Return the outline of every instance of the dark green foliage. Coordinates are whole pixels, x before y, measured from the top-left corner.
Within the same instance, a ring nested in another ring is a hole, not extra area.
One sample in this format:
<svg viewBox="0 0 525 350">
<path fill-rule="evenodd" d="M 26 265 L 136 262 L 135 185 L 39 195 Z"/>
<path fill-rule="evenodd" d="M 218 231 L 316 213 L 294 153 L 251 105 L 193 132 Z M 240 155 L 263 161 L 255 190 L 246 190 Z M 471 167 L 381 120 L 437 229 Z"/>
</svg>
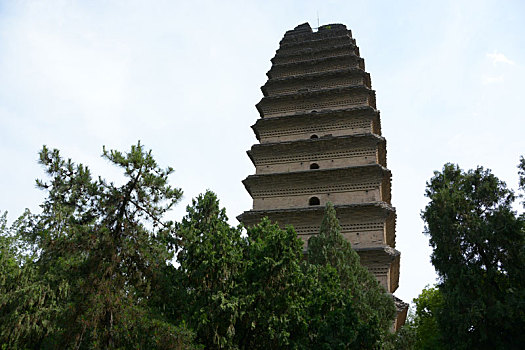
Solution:
<svg viewBox="0 0 525 350">
<path fill-rule="evenodd" d="M 6 294 L 11 291 L 14 286 L 12 285 L 14 276 L 18 275 L 20 271 L 19 263 L 17 260 L 17 253 L 14 240 L 7 227 L 7 211 L 0 216 L 0 291 L 0 306 L 4 305 L 7 301 L 5 298 Z"/>
<path fill-rule="evenodd" d="M 414 314 L 410 316 L 405 328 L 405 332 L 410 328 L 413 332 L 414 342 L 413 349 L 432 350 L 444 349 L 444 342 L 437 321 L 437 315 L 441 312 L 443 305 L 443 299 L 440 290 L 435 287 L 431 288 L 427 286 L 418 297 L 413 300 L 415 306 L 415 310 Z"/>
<path fill-rule="evenodd" d="M 395 316 L 395 307 L 392 297 L 378 283 L 374 276 L 360 264 L 358 255 L 352 248 L 350 243 L 340 234 L 340 226 L 333 205 L 328 202 L 319 234 L 311 237 L 308 244 L 308 261 L 312 264 L 333 267 L 337 272 L 343 289 L 347 291 L 350 296 L 360 321 L 371 326 L 368 331 L 373 330 L 376 334 L 368 334 L 367 337 L 378 341 L 388 335 Z"/>
<path fill-rule="evenodd" d="M 239 290 L 239 274 L 243 274 L 244 264 L 242 258 L 244 241 L 241 237 L 240 229 L 231 227 L 227 222 L 227 218 L 224 209 L 220 209 L 216 196 L 210 191 L 194 200 L 192 206 L 187 206 L 187 213 L 179 227 L 178 234 L 181 240 L 181 249 L 178 254 L 179 269 L 178 276 L 183 291 L 181 297 L 184 303 L 182 312 L 190 327 L 196 331 L 199 341 L 208 348 L 232 348 L 235 331 L 235 324 L 239 316 L 240 307 L 238 294 Z"/>
<path fill-rule="evenodd" d="M 24 265 L 18 250 L 16 237 L 11 229 L 7 228 L 7 212 L 0 217 L 0 345 L 7 346 L 5 339 L 15 339 L 19 337 L 26 325 L 31 325 L 31 319 L 27 317 L 23 313 L 24 308 L 38 307 L 39 301 L 31 302 L 28 298 L 28 281 L 33 277 L 34 273 L 30 261 L 24 261 Z M 21 313 L 21 317 L 17 317 L 16 313 Z M 9 327 L 3 326 L 8 324 L 13 326 Z"/>
<path fill-rule="evenodd" d="M 301 268 L 302 260 L 302 243 L 291 226 L 284 230 L 264 219 L 260 224 L 247 229 L 246 247 L 243 258 L 245 262 L 245 272 L 242 278 L 243 291 L 243 311 L 240 319 L 238 339 L 239 348 L 248 349 L 257 349 L 300 348 L 305 342 L 307 326 L 307 320 L 304 313 L 307 299 L 306 276 Z"/>
<path fill-rule="evenodd" d="M 426 223 L 426 229 L 433 251 L 431 259 L 442 282 L 438 286 L 443 299 L 441 311 L 437 313 L 437 321 L 446 347 L 456 349 L 503 349 L 520 348 L 525 341 L 525 256 L 525 227 L 523 218 L 516 215 L 511 206 L 516 196 L 488 170 L 481 168 L 464 172 L 456 165 L 446 164 L 442 172 L 437 172 L 427 185 L 426 195 L 430 200 L 422 215 Z M 522 157 L 520 167 L 520 185 L 523 186 L 525 162 Z"/>
<path fill-rule="evenodd" d="M 179 227 L 178 234 L 181 239 L 181 249 L 178 254 L 179 267 L 174 276 L 180 282 L 183 291 L 182 316 L 197 333 L 198 340 L 208 348 L 237 348 L 244 349 L 298 347 L 293 343 L 306 335 L 306 321 L 304 317 L 305 299 L 304 276 L 301 269 L 302 255 L 302 246 L 293 229 L 283 230 L 265 220 L 260 224 L 247 230 L 248 236 L 243 238 L 240 227 L 231 227 L 227 222 L 225 210 L 220 208 L 215 194 L 207 192 L 193 201 Z"/>
<path fill-rule="evenodd" d="M 145 347 L 176 348 L 176 344 L 191 344 L 191 333 L 169 324 L 151 312 L 147 304 L 151 289 L 156 287 L 158 272 L 173 255 L 173 222 L 163 220 L 163 216 L 181 196 L 181 191 L 167 186 L 167 178 L 173 169 L 160 169 L 149 152 L 145 152 L 140 143 L 125 154 L 104 150 L 103 157 L 122 169 L 127 180 L 120 186 L 99 178 L 94 180 L 87 168 L 62 158 L 57 150 L 50 151 L 45 146 L 40 153 L 40 161 L 50 178 L 49 182 L 37 181 L 37 186 L 48 193 L 40 214 L 27 213 L 16 222 L 13 228 L 30 249 L 19 274 L 11 276 L 14 287 L 7 291 L 1 313 L 1 341 L 10 347 L 49 348 L 141 348 Z"/>
<path fill-rule="evenodd" d="M 197 334 L 197 341 L 208 348 L 243 349 L 354 349 L 379 348 L 382 335 L 389 331 L 394 313 L 392 300 L 364 268 L 334 266 L 330 264 L 312 264 L 304 259 L 302 242 L 291 227 L 284 230 L 266 219 L 256 226 L 248 228 L 246 237 L 242 237 L 240 229 L 228 225 L 224 209 L 220 209 L 217 198 L 213 193 L 208 192 L 194 200 L 179 228 L 181 249 L 178 255 L 180 266 L 173 274 L 173 281 L 179 281 L 184 292 L 179 299 L 184 301 L 178 304 L 184 311 L 182 317 Z M 359 306 L 357 300 L 378 300 L 384 304 Z M 342 271 L 362 273 L 359 277 L 346 276 L 342 283 Z M 353 260 L 341 260 L 341 264 L 351 261 L 360 267 L 358 257 L 352 256 Z M 328 249 L 338 249 L 345 243 L 341 243 Z M 373 298 L 366 293 L 377 293 Z M 349 284 L 355 289 L 350 291 Z M 385 321 L 384 314 L 389 314 Z"/>
<path fill-rule="evenodd" d="M 521 198 L 525 198 L 525 158 L 522 155 L 520 158 L 520 162 L 518 166 L 519 172 L 518 170 L 519 178 L 519 189 L 520 189 L 522 193 L 520 195 Z M 525 219 L 525 213 L 522 213 L 522 220 Z M 525 207 L 525 199 L 522 202 L 524 209 Z"/>
<path fill-rule="evenodd" d="M 382 330 L 374 319 L 371 323 L 362 322 L 358 314 L 358 306 L 354 301 L 350 291 L 342 287 L 338 271 L 330 265 L 309 265 L 308 274 L 312 279 L 309 296 L 307 319 L 309 320 L 308 329 L 308 334 L 310 341 L 309 348 L 314 349 L 374 349 L 379 348 L 379 336 Z"/>
</svg>

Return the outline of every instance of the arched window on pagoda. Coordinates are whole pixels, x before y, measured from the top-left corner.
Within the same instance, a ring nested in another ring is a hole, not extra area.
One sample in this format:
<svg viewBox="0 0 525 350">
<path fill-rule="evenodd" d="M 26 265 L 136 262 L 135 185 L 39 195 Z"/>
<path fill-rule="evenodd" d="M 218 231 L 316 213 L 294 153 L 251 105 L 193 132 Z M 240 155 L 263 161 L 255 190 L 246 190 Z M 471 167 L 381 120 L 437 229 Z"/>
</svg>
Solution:
<svg viewBox="0 0 525 350">
<path fill-rule="evenodd" d="M 309 205 L 312 206 L 316 205 L 320 205 L 320 201 L 318 197 L 311 197 L 309 200 Z"/>
<path fill-rule="evenodd" d="M 310 169 L 318 169 L 320 168 L 318 164 L 317 163 L 313 163 L 311 164 L 310 165 Z"/>
</svg>

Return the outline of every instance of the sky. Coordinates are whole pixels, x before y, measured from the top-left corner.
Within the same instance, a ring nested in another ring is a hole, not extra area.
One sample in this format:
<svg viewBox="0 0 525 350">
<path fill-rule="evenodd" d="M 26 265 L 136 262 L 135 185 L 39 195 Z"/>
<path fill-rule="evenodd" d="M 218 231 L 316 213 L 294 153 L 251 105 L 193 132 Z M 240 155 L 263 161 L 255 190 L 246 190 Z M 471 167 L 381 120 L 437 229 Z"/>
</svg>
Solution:
<svg viewBox="0 0 525 350">
<path fill-rule="evenodd" d="M 511 188 L 518 188 L 517 166 L 520 155 L 525 155 L 525 113 L 522 104 L 525 97 L 525 1 L 444 0 L 438 1 L 219 1 L 103 0 L 81 1 L 0 1 L 0 212 L 7 211 L 11 222 L 27 208 L 37 213 L 45 194 L 35 187 L 35 178 L 46 178 L 37 160 L 42 145 L 59 149 L 64 157 L 89 166 L 94 175 L 122 181 L 120 173 L 100 157 L 103 147 L 125 151 L 140 140 L 153 154 L 162 167 L 172 166 L 175 170 L 170 183 L 184 190 L 184 197 L 170 215 L 179 221 L 192 198 L 208 189 L 215 191 L 234 225 L 236 216 L 252 207 L 251 199 L 240 181 L 255 171 L 245 152 L 257 141 L 250 127 L 260 117 L 254 105 L 263 97 L 259 88 L 266 82 L 266 72 L 285 32 L 307 21 L 313 26 L 342 22 L 352 31 L 371 77 L 381 115 L 383 137 L 387 138 L 388 166 L 392 173 L 392 202 L 397 210 L 397 248 L 401 253 L 400 286 L 395 295 L 408 302 L 417 297 L 423 288 L 436 282 L 436 275 L 430 261 L 431 252 L 420 215 L 426 204 L 425 183 L 448 161 L 467 169 L 481 165 L 490 169 Z"/>
</svg>

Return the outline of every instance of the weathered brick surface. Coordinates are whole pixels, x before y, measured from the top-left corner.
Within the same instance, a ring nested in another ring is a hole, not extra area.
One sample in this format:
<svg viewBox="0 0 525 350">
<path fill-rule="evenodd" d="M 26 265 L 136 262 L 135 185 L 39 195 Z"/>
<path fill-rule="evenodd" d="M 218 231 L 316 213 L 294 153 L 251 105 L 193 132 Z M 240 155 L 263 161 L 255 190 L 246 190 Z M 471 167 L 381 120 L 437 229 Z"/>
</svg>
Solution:
<svg viewBox="0 0 525 350">
<path fill-rule="evenodd" d="M 379 112 L 368 106 L 342 110 L 328 110 L 312 113 L 291 115 L 280 117 L 258 119 L 252 128 L 261 144 L 289 141 L 295 141 L 309 139 L 313 137 L 341 136 L 372 133 L 377 135 L 381 135 L 381 130 Z"/>
<path fill-rule="evenodd" d="M 345 135 L 337 137 L 331 136 L 323 136 L 317 139 L 305 139 L 294 141 L 269 143 L 254 145 L 248 154 L 256 167 L 256 174 L 266 174 L 286 172 L 304 171 L 314 169 L 343 168 L 353 166 L 379 164 L 386 167 L 385 146 L 385 140 L 381 137 L 369 133 L 358 135 Z"/>
</svg>

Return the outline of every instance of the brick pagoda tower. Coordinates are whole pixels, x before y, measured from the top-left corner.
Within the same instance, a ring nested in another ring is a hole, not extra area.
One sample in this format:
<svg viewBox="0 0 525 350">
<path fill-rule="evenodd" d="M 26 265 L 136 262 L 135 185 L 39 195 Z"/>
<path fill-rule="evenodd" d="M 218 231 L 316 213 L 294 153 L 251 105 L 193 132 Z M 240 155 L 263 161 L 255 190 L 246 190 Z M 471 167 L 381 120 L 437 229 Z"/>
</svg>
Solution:
<svg viewBox="0 0 525 350">
<path fill-rule="evenodd" d="M 266 84 L 261 88 L 264 96 L 256 106 L 261 117 L 252 127 L 260 144 L 253 145 L 248 154 L 256 169 L 256 174 L 248 176 L 243 183 L 253 199 L 253 209 L 240 215 L 237 219 L 247 225 L 257 224 L 265 215 L 282 226 L 293 225 L 297 233 L 306 243 L 309 237 L 318 233 L 324 212 L 324 205 L 329 201 L 333 203 L 345 238 L 349 240 L 360 256 L 362 262 L 391 294 L 398 288 L 400 254 L 395 248 L 395 210 L 391 204 L 391 173 L 386 167 L 386 141 L 381 135 L 380 116 L 376 108 L 375 93 L 371 88 L 371 81 L 350 30 L 340 24 L 324 25 L 314 33 L 307 22 L 285 33 L 273 60 Z M 403 324 L 407 305 L 396 299 L 399 315 L 395 325 Z"/>
</svg>

